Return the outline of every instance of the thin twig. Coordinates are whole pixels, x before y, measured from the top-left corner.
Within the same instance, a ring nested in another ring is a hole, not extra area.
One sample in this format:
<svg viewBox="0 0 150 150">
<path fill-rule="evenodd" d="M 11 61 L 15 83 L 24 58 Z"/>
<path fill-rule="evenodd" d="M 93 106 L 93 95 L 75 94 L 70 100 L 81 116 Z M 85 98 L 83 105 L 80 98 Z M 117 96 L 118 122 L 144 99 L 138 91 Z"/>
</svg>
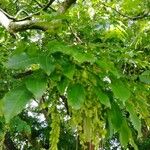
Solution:
<svg viewBox="0 0 150 150">
<path fill-rule="evenodd" d="M 37 0 L 34 0 L 39 7 L 42 8 L 44 6 L 37 1 Z"/>
<path fill-rule="evenodd" d="M 18 11 L 14 18 L 18 18 L 18 17 L 22 12 L 27 15 L 30 15 L 23 9 L 22 9 Z"/>
<path fill-rule="evenodd" d="M 38 3 L 38 4 L 42 9 L 27 16 L 21 19 L 17 19 L 13 17 L 13 20 L 18 21 L 23 21 L 29 19 L 29 20 L 34 16 L 40 14 L 41 11 L 46 11 L 55 0 L 51 0 L 44 6 L 42 6 L 42 5 Z M 52 8 L 51 9 L 54 11 L 57 11 Z"/>
<path fill-rule="evenodd" d="M 50 0 L 45 6 L 43 9 L 43 10 L 47 10 L 50 6 L 55 0 Z"/>
<path fill-rule="evenodd" d="M 67 101 L 67 98 L 63 95 L 59 95 L 63 102 L 65 106 L 67 113 L 67 115 L 70 115 L 69 108 Z"/>
<path fill-rule="evenodd" d="M 16 19 L 14 17 L 10 15 L 2 9 L 0 7 L 0 11 L 6 15 L 9 19 L 14 20 Z"/>
<path fill-rule="evenodd" d="M 83 42 L 80 38 L 76 32 L 74 32 L 72 27 L 70 25 L 69 28 L 71 32 L 79 43 L 83 43 Z"/>
<path fill-rule="evenodd" d="M 114 8 L 110 6 L 105 4 L 106 3 L 101 2 L 101 3 L 103 6 L 111 8 L 113 10 L 119 14 L 119 15 L 124 17 L 128 19 L 135 20 L 142 19 L 146 17 L 150 17 L 150 13 L 148 12 L 142 15 L 138 16 L 134 16 L 132 17 L 122 13 Z"/>
</svg>

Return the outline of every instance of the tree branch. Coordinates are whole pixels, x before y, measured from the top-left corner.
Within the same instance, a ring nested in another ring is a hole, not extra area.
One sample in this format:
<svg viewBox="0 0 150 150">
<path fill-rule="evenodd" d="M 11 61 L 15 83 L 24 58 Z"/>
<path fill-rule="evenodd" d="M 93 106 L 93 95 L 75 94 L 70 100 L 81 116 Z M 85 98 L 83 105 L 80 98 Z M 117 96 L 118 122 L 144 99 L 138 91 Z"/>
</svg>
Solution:
<svg viewBox="0 0 150 150">
<path fill-rule="evenodd" d="M 48 27 L 47 22 L 42 21 L 38 20 L 30 20 L 28 19 L 20 21 L 13 20 L 12 18 L 8 17 L 8 16 L 5 12 L 0 10 L 0 23 L 8 32 L 13 33 L 21 31 L 24 31 L 28 29 L 37 29 L 42 30 L 44 31 L 49 29 L 51 27 Z"/>
<path fill-rule="evenodd" d="M 8 32 L 13 33 L 21 31 L 24 31 L 28 29 L 37 29 L 45 31 L 49 29 L 56 29 L 57 27 L 54 23 L 52 28 L 49 24 L 48 26 L 48 22 L 37 19 L 38 20 L 34 19 L 33 20 L 33 16 L 39 14 L 40 16 L 40 10 L 39 12 L 35 12 L 35 13 L 22 19 L 17 20 L 15 17 L 11 16 L 4 11 L 5 10 L 0 9 L 0 23 Z M 75 0 L 65 0 L 65 1 L 61 3 L 59 9 L 58 7 L 57 13 L 60 14 L 65 13 L 69 7 L 77 1 Z M 55 0 L 50 0 L 42 9 L 42 10 L 46 10 Z"/>
<path fill-rule="evenodd" d="M 4 15 L 5 13 L 5 17 L 6 16 L 10 19 L 15 20 L 15 18 L 14 17 L 10 15 L 2 9 L 0 7 L 0 13 L 1 11 Z"/>
<path fill-rule="evenodd" d="M 144 15 L 134 16 L 129 16 L 125 14 L 124 14 L 112 7 L 107 5 L 108 4 L 106 4 L 102 2 L 100 2 L 104 7 L 108 7 L 115 11 L 117 13 L 121 16 L 131 20 L 137 20 L 142 19 L 148 17 L 150 17 L 150 13 L 149 12 L 142 14 Z"/>
<path fill-rule="evenodd" d="M 0 24 L 8 30 L 9 30 L 9 26 L 11 21 L 13 20 L 11 19 L 7 16 L 8 15 L 3 12 L 5 11 L 0 10 Z"/>
<path fill-rule="evenodd" d="M 27 16 L 23 18 L 18 20 L 15 18 L 13 18 L 17 21 L 21 21 L 25 20 L 30 19 L 34 16 L 37 15 L 39 15 L 41 11 L 46 11 L 55 0 L 51 0 L 45 5 L 44 6 L 35 0 L 41 8 L 42 9 L 38 11 L 33 13 L 32 14 Z M 51 9 L 55 12 L 57 11 L 52 8 Z"/>
<path fill-rule="evenodd" d="M 65 0 L 65 1 L 61 3 L 60 7 L 58 9 L 58 13 L 62 13 L 61 14 L 66 12 L 68 9 L 68 8 L 72 7 L 70 6 L 76 2 L 76 0 Z"/>
<path fill-rule="evenodd" d="M 50 6 L 55 0 L 50 0 L 45 6 L 43 9 L 43 10 L 47 10 Z"/>
<path fill-rule="evenodd" d="M 28 71 L 20 73 L 15 74 L 17 73 L 15 73 L 13 76 L 13 78 L 18 79 L 26 77 L 34 73 L 33 72 L 32 70 L 28 70 Z"/>
<path fill-rule="evenodd" d="M 67 113 L 67 115 L 70 115 L 69 108 L 67 101 L 67 99 L 64 95 L 60 95 L 60 97 L 62 100 L 66 109 Z"/>
</svg>

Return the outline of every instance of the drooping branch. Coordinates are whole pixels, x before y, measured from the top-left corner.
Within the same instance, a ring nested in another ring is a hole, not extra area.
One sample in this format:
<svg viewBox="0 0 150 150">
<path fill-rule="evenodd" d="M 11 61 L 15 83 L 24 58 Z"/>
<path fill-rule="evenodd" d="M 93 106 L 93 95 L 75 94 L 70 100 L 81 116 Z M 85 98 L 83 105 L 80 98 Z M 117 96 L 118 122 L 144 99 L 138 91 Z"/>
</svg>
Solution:
<svg viewBox="0 0 150 150">
<path fill-rule="evenodd" d="M 36 15 L 40 15 L 40 12 L 37 12 L 33 13 L 34 15 L 31 15 L 26 17 L 22 19 L 17 20 L 15 17 L 11 16 L 7 13 L 4 10 L 0 9 L 0 23 L 8 32 L 13 33 L 27 30 L 28 29 L 37 29 L 45 31 L 49 29 L 55 29 L 56 27 L 55 25 L 51 26 L 50 27 L 50 23 L 39 19 L 35 19 L 34 16 L 36 13 Z M 65 0 L 65 1 L 61 3 L 57 11 L 58 15 L 62 13 L 65 13 L 68 8 L 77 1 L 75 0 Z M 48 6 L 49 8 L 50 6 L 55 0 L 51 0 L 41 9 L 43 10 L 47 10 Z"/>
</svg>

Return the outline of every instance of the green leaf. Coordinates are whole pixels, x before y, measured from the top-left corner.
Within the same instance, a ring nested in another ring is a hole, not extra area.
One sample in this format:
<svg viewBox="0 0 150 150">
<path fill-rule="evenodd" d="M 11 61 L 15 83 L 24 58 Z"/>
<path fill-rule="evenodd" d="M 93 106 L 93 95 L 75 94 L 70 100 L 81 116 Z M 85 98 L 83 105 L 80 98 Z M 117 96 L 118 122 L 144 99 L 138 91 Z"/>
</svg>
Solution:
<svg viewBox="0 0 150 150">
<path fill-rule="evenodd" d="M 124 102 L 129 99 L 131 94 L 128 88 L 126 83 L 121 81 L 122 80 L 115 79 L 117 80 L 112 81 L 111 88 L 114 94 L 114 96 Z"/>
<path fill-rule="evenodd" d="M 106 72 L 110 71 L 108 72 L 110 72 L 115 76 L 119 78 L 120 76 L 119 72 L 118 71 L 115 67 L 113 62 L 112 62 L 107 59 L 101 59 L 96 61 L 97 64 L 100 68 L 101 69 L 105 71 Z"/>
<path fill-rule="evenodd" d="M 141 82 L 143 82 L 147 84 L 150 84 L 150 71 L 148 70 L 144 72 L 139 76 Z"/>
<path fill-rule="evenodd" d="M 105 106 L 110 108 L 111 106 L 109 98 L 107 95 L 108 94 L 106 94 L 99 88 L 97 89 L 96 87 L 95 92 L 96 90 L 96 94 L 98 97 L 100 102 L 105 105 Z"/>
<path fill-rule="evenodd" d="M 16 88 L 8 92 L 5 96 L 2 101 L 3 101 L 3 113 L 7 124 L 14 116 L 15 116 L 21 112 L 27 103 L 32 97 L 31 93 L 24 87 L 19 87 L 17 88 Z"/>
<path fill-rule="evenodd" d="M 3 102 L 4 101 L 0 100 L 0 117 L 3 116 Z"/>
<path fill-rule="evenodd" d="M 7 67 L 13 69 L 24 69 L 28 67 L 32 64 L 34 63 L 37 58 L 33 57 L 34 58 L 30 58 L 24 51 L 23 53 L 14 55 L 7 60 L 9 61 L 5 64 L 6 66 Z"/>
<path fill-rule="evenodd" d="M 47 46 L 49 50 L 50 53 L 53 53 L 60 52 L 64 54 L 70 55 L 71 56 L 77 61 L 80 63 L 87 62 L 91 62 L 91 63 L 95 62 L 96 59 L 95 58 L 92 54 L 84 52 L 85 51 L 81 48 L 79 48 L 75 46 L 70 46 L 65 43 L 56 41 L 50 41 Z"/>
<path fill-rule="evenodd" d="M 138 148 L 135 142 L 134 141 L 133 137 L 131 137 L 130 142 L 131 145 L 133 146 L 134 150 L 138 150 Z"/>
<path fill-rule="evenodd" d="M 55 67 L 54 63 L 52 59 L 53 58 L 49 58 L 51 57 L 45 55 L 41 55 L 40 57 L 39 55 L 39 63 L 41 67 L 47 74 L 48 75 L 49 75 L 54 71 Z"/>
<path fill-rule="evenodd" d="M 68 62 L 66 63 L 61 67 L 63 67 L 63 71 L 64 75 L 70 79 L 71 81 L 73 78 L 73 76 L 75 72 L 75 65 L 73 64 L 70 63 L 72 62 Z"/>
<path fill-rule="evenodd" d="M 28 47 L 27 43 L 25 42 L 27 41 L 22 40 L 20 42 L 19 40 L 16 44 L 16 48 L 14 52 L 13 50 L 13 55 L 17 55 L 22 53 L 26 51 Z"/>
<path fill-rule="evenodd" d="M 10 122 L 10 126 L 12 131 L 13 129 L 15 133 L 17 130 L 17 132 L 21 132 L 28 135 L 31 134 L 31 127 L 27 124 L 28 123 L 24 121 L 19 117 L 17 116 L 13 118 Z"/>
<path fill-rule="evenodd" d="M 32 92 L 36 99 L 42 98 L 41 97 L 46 90 L 47 86 L 47 80 L 42 78 L 29 77 L 31 78 L 27 78 L 25 82 L 27 89 L 31 92 Z"/>
<path fill-rule="evenodd" d="M 109 111 L 107 111 L 108 116 L 107 116 L 109 128 L 108 126 L 107 131 L 107 135 L 106 136 L 110 138 L 114 137 L 113 136 L 114 130 L 111 120 L 111 116 Z"/>
<path fill-rule="evenodd" d="M 132 137 L 130 128 L 128 126 L 126 120 L 123 120 L 120 130 L 119 135 L 120 142 L 122 146 L 124 146 L 126 148 L 129 142 L 131 137 Z"/>
<path fill-rule="evenodd" d="M 69 84 L 69 79 L 65 77 L 63 77 L 60 79 L 62 80 L 57 83 L 57 87 L 60 93 L 63 94 L 65 93 L 65 91 Z"/>
<path fill-rule="evenodd" d="M 110 122 L 110 126 L 111 124 L 113 128 L 116 132 L 117 131 L 120 129 L 122 123 L 123 117 L 120 109 L 118 105 L 114 102 L 111 104 L 111 108 L 112 109 L 108 110 L 108 118 L 110 119 L 108 119 Z"/>
<path fill-rule="evenodd" d="M 75 49 L 73 54 L 72 55 L 74 59 L 80 63 L 81 63 L 87 62 L 94 63 L 96 59 L 93 55 L 89 53 L 81 52 L 77 49 Z"/>
<path fill-rule="evenodd" d="M 133 147 L 135 150 L 138 150 L 138 148 L 134 141 L 131 130 L 128 125 L 126 120 L 124 118 L 119 132 L 119 139 L 121 144 L 125 149 L 127 146 L 129 142 Z"/>
<path fill-rule="evenodd" d="M 29 44 L 26 49 L 26 52 L 28 56 L 33 57 L 38 55 L 36 54 L 40 54 L 41 52 L 39 48 L 36 43 L 29 43 Z M 26 45 L 26 42 L 25 43 Z"/>
<path fill-rule="evenodd" d="M 80 109 L 82 106 L 85 100 L 85 90 L 83 86 L 84 85 L 78 84 L 74 84 L 69 86 L 67 91 L 68 101 L 69 105 L 73 107 L 73 109 Z"/>
<path fill-rule="evenodd" d="M 139 117 L 137 115 L 134 107 L 131 103 L 127 102 L 129 103 L 126 103 L 126 108 L 127 110 L 130 114 L 130 119 L 134 127 L 138 132 L 138 136 L 141 137 L 142 136 L 141 129 L 141 121 Z"/>
</svg>

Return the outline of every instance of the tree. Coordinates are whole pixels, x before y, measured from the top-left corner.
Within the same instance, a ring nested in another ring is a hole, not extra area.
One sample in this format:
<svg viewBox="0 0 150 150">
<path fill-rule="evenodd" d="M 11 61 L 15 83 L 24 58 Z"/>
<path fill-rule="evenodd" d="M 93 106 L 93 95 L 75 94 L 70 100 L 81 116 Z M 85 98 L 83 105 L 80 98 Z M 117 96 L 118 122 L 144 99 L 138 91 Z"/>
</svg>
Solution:
<svg viewBox="0 0 150 150">
<path fill-rule="evenodd" d="M 149 111 L 150 85 L 150 33 L 149 21 L 150 17 L 150 2 L 147 0 L 144 1 L 140 0 L 113 1 L 103 0 L 104 1 L 94 0 L 83 1 L 69 0 L 60 1 L 52 0 L 47 1 L 41 0 L 23 0 L 19 1 L 3 0 L 0 3 L 0 22 L 1 26 L 0 31 L 1 36 L 0 43 L 1 44 L 0 67 L 1 72 L 0 77 L 0 99 L 0 127 L 1 149 L 49 149 L 53 150 L 62 149 L 81 149 L 96 150 L 105 146 L 106 139 L 114 138 L 118 140 L 123 148 L 133 148 L 137 150 L 136 139 L 142 137 L 141 127 L 144 123 L 145 128 L 149 127 Z M 109 149 L 112 144 L 109 143 Z"/>
</svg>

